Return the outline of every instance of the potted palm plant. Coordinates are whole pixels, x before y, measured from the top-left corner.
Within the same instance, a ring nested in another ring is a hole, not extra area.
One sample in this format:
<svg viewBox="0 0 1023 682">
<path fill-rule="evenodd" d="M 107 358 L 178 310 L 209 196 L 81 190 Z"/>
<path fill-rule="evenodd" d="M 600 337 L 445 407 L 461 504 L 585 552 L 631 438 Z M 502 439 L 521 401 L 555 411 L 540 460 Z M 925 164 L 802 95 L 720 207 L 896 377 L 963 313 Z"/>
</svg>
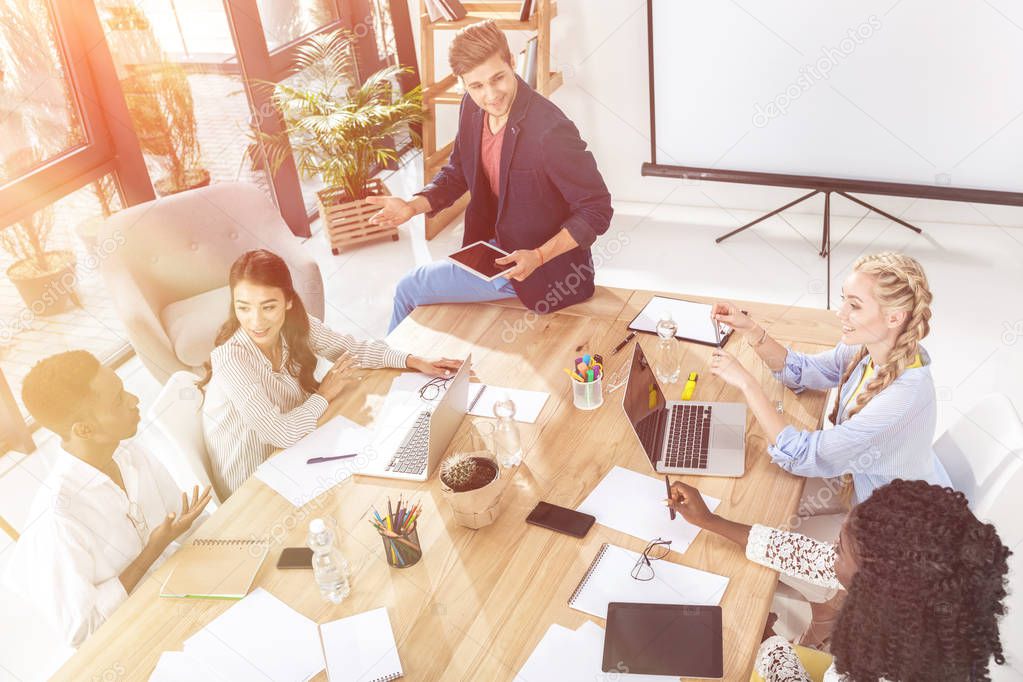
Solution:
<svg viewBox="0 0 1023 682">
<path fill-rule="evenodd" d="M 201 151 L 198 140 L 193 98 L 185 71 L 179 66 L 165 62 L 149 65 L 137 65 L 131 74 L 122 80 L 122 89 L 143 152 L 158 158 L 166 173 L 153 184 L 160 197 L 208 185 L 210 181 L 209 171 L 201 165 Z"/>
<path fill-rule="evenodd" d="M 209 171 L 201 165 L 201 151 L 198 138 L 193 96 L 186 72 L 182 67 L 168 61 L 160 47 L 148 18 L 135 0 L 103 0 L 97 3 L 109 30 L 107 38 L 118 72 L 129 113 L 143 152 L 153 157 L 165 173 L 153 185 L 159 195 L 164 196 L 207 185 L 210 181 Z"/>
<path fill-rule="evenodd" d="M 24 220 L 8 226 L 0 231 L 0 246 L 12 256 L 15 262 L 6 269 L 7 277 L 14 285 L 26 306 L 33 315 L 50 315 L 65 311 L 73 305 L 80 305 L 76 291 L 77 277 L 75 252 L 68 250 L 47 250 L 47 243 L 54 224 L 53 206 L 47 206 Z"/>
<path fill-rule="evenodd" d="M 272 134 L 253 129 L 252 135 L 272 172 L 276 173 L 286 158 L 293 154 L 298 171 L 306 178 L 318 177 L 325 187 L 317 193 L 319 209 L 332 251 L 337 255 L 344 246 L 382 238 L 399 239 L 396 228 L 385 229 L 369 223 L 369 218 L 379 209 L 365 201 L 367 196 L 388 194 L 384 184 L 374 177 L 380 166 L 396 161 L 395 136 L 404 133 L 417 137 L 408 124 L 423 121 L 421 90 L 417 87 L 404 95 L 396 92 L 396 78 L 410 69 L 397 66 L 384 67 L 358 84 L 351 34 L 341 30 L 312 38 L 298 51 L 295 83 L 260 84 L 273 89 L 271 100 L 281 113 L 285 124 L 283 132 Z"/>
</svg>

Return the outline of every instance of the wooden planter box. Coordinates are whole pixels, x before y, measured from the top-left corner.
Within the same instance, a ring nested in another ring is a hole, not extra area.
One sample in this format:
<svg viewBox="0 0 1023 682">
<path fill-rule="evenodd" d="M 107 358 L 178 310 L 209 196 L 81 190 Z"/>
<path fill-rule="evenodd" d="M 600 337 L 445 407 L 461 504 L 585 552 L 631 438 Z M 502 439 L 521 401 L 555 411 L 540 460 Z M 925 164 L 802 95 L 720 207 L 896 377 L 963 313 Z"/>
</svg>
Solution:
<svg viewBox="0 0 1023 682">
<path fill-rule="evenodd" d="M 347 201 L 344 191 L 338 188 L 329 188 L 316 192 L 320 214 L 323 220 L 326 234 L 333 254 L 338 255 L 342 249 L 360 243 L 387 238 L 397 241 L 399 237 L 397 228 L 385 228 L 368 221 L 381 207 L 370 204 L 365 200 Z M 389 192 L 379 179 L 372 179 L 369 183 L 371 194 L 387 196 Z"/>
</svg>

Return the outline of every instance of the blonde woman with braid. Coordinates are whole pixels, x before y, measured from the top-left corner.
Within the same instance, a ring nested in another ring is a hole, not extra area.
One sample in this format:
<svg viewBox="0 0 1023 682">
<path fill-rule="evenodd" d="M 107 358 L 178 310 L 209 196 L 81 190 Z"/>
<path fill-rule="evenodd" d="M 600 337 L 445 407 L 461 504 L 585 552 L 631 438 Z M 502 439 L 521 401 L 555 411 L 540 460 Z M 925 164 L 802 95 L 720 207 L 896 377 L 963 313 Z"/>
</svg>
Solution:
<svg viewBox="0 0 1023 682">
<path fill-rule="evenodd" d="M 935 392 L 927 353 L 919 343 L 929 332 L 931 293 L 922 267 L 914 258 L 898 253 L 889 252 L 860 257 L 842 286 L 843 302 L 837 313 L 842 325 L 841 343 L 827 352 L 810 355 L 786 349 L 732 303 L 718 302 L 712 309 L 712 317 L 737 329 L 784 384 L 797 392 L 807 389 L 824 390 L 841 387 L 830 418 L 835 428 L 815 431 L 798 431 L 775 410 L 755 378 L 729 353 L 715 349 L 710 371 L 741 391 L 766 435 L 772 460 L 786 471 L 806 477 L 842 477 L 845 498 L 853 504 L 866 500 L 874 490 L 897 478 L 950 486 L 949 478 L 932 450 L 936 418 Z"/>
</svg>

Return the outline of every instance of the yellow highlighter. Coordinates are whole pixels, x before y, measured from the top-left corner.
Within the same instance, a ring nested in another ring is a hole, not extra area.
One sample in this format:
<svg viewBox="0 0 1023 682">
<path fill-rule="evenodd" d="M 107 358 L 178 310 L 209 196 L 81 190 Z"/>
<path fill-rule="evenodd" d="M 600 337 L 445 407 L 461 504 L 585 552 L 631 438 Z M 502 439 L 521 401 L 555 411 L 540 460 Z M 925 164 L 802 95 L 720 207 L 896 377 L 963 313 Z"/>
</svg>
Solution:
<svg viewBox="0 0 1023 682">
<path fill-rule="evenodd" d="M 696 387 L 698 376 L 698 372 L 691 372 L 682 391 L 681 400 L 686 401 L 691 400 Z"/>
</svg>

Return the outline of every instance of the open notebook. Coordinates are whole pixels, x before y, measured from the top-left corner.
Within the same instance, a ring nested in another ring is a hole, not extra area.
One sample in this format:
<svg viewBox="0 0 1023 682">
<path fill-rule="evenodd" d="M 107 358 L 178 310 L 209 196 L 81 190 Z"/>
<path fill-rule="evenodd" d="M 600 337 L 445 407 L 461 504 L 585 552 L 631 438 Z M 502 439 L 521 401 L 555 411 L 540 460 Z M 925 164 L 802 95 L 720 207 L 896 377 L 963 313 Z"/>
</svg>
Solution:
<svg viewBox="0 0 1023 682">
<path fill-rule="evenodd" d="M 385 682 L 403 677 L 403 672 L 387 610 L 383 607 L 323 624 L 319 627 L 329 682 Z"/>
<path fill-rule="evenodd" d="M 248 593 L 253 581 L 269 550 L 269 544 L 263 540 L 198 539 L 185 546 L 178 552 L 176 565 L 160 590 L 160 597 L 241 599 Z"/>
<path fill-rule="evenodd" d="M 718 605 L 723 596 L 730 578 L 661 560 L 653 561 L 654 578 L 647 581 L 636 580 L 631 577 L 632 570 L 641 554 L 605 542 L 598 551 L 592 563 L 568 601 L 569 606 L 600 618 L 606 618 L 609 602 L 626 602 L 664 604 Z"/>
</svg>

